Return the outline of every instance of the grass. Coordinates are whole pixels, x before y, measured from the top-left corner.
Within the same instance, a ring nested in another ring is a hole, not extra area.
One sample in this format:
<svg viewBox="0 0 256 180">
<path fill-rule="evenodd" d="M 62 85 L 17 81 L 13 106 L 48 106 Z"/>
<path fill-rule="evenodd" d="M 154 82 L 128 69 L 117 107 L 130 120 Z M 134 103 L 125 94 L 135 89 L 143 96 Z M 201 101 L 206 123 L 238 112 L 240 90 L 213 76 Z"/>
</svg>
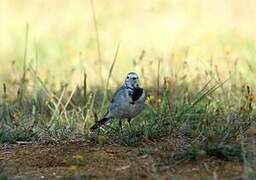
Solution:
<svg viewBox="0 0 256 180">
<path fill-rule="evenodd" d="M 152 153 L 152 149 L 142 148 L 144 144 L 150 142 L 159 142 L 176 136 L 180 140 L 173 151 L 163 151 L 159 166 L 175 164 L 185 160 L 198 160 L 203 156 L 219 158 L 225 160 L 240 159 L 246 167 L 246 177 L 250 179 L 255 177 L 255 153 L 249 149 L 244 144 L 248 129 L 252 128 L 255 117 L 253 85 L 239 83 L 241 79 L 240 72 L 235 68 L 224 81 L 217 66 L 209 65 L 209 69 L 203 72 L 205 77 L 201 78 L 202 73 L 198 71 L 197 79 L 189 78 L 181 71 L 169 76 L 162 77 L 161 71 L 163 67 L 161 58 L 156 59 L 157 63 L 156 68 L 152 68 L 151 83 L 148 83 L 142 66 L 140 70 L 142 78 L 145 82 L 148 95 L 144 111 L 132 121 L 131 128 L 125 122 L 123 131 L 119 132 L 118 121 L 112 120 L 105 126 L 92 133 L 88 129 L 105 113 L 108 103 L 114 91 L 109 89 L 110 80 L 113 79 L 113 70 L 118 63 L 117 58 L 119 50 L 118 44 L 105 84 L 88 88 L 88 79 L 93 75 L 83 71 L 83 84 L 76 84 L 71 88 L 67 82 L 61 84 L 58 89 L 52 88 L 48 81 L 44 80 L 37 74 L 37 70 L 26 62 L 26 49 L 24 53 L 24 66 L 21 77 L 16 79 L 15 83 L 6 81 L 2 87 L 2 96 L 0 106 L 0 143 L 14 143 L 20 141 L 47 142 L 80 139 L 86 139 L 104 146 L 105 143 L 116 143 L 126 146 L 140 147 L 142 154 Z M 180 68 L 184 69 L 188 68 L 185 61 Z M 18 84 L 16 93 L 11 89 Z M 26 47 L 28 36 L 28 25 L 26 35 Z M 135 68 L 142 62 L 134 63 Z M 142 56 L 139 61 L 144 61 Z"/>
<path fill-rule="evenodd" d="M 249 127 L 254 118 L 253 104 L 251 91 L 249 86 L 241 88 L 243 93 L 237 92 L 237 96 L 241 96 L 240 102 L 237 102 L 235 106 L 230 107 L 230 109 L 225 107 L 224 102 L 219 102 L 212 100 L 215 97 L 224 97 L 221 87 L 225 86 L 225 82 L 219 83 L 206 82 L 197 93 L 195 89 L 191 91 L 187 90 L 189 84 L 171 84 L 166 79 L 164 84 L 155 90 L 152 87 L 151 98 L 147 98 L 147 104 L 145 109 L 138 117 L 133 120 L 131 129 L 126 125 L 125 130 L 122 135 L 118 134 L 117 122 L 113 119 L 104 129 L 100 129 L 97 133 L 109 136 L 113 139 L 117 136 L 119 142 L 124 145 L 133 146 L 139 145 L 144 138 L 151 140 L 156 140 L 162 137 L 169 136 L 175 131 L 183 132 L 185 136 L 206 141 L 212 141 L 219 144 L 224 143 L 233 142 L 237 137 L 245 132 Z M 93 124 L 106 109 L 105 102 L 102 109 L 99 97 L 105 101 L 111 96 L 107 96 L 107 87 L 103 90 L 87 92 L 86 83 L 86 79 L 87 75 L 84 75 L 84 87 L 75 86 L 72 91 L 68 91 L 64 88 L 57 92 L 51 92 L 45 87 L 48 86 L 37 77 L 34 81 L 39 82 L 37 91 L 32 97 L 28 97 L 30 92 L 24 93 L 24 97 L 20 98 L 18 93 L 17 98 L 11 101 L 7 101 L 8 87 L 5 83 L 3 87 L 4 96 L 4 101 L 1 105 L 1 126 L 3 127 L 1 131 L 1 142 L 25 140 L 38 140 L 46 138 L 54 140 L 70 139 L 89 135 L 93 137 L 96 135 L 88 134 L 88 127 Z M 173 93 L 171 88 L 178 88 L 177 93 L 184 92 L 183 97 Z M 114 59 L 108 78 L 109 80 L 115 63 Z M 170 102 L 170 96 L 176 96 L 172 100 Z M 239 132 L 238 124 L 242 130 Z"/>
<path fill-rule="evenodd" d="M 233 88 L 237 82 L 232 79 L 236 72 L 226 81 L 216 80 L 213 72 L 203 83 L 195 86 L 196 82 L 190 83 L 183 78 L 173 80 L 173 77 L 166 77 L 161 80 L 159 69 L 155 81 L 158 86 L 152 86 L 146 87 L 149 94 L 146 103 L 144 111 L 132 121 L 132 125 L 130 128 L 126 122 L 124 125 L 124 130 L 120 133 L 118 125 L 118 121 L 112 120 L 105 126 L 94 132 L 89 131 L 90 126 L 104 114 L 107 107 L 107 103 L 114 91 L 109 91 L 108 86 L 116 61 L 118 48 L 114 60 L 110 68 L 107 83 L 104 87 L 87 88 L 87 78 L 91 75 L 84 72 L 83 85 L 75 85 L 71 90 L 64 84 L 57 92 L 49 89 L 49 85 L 38 76 L 32 67 L 26 69 L 26 76 L 32 75 L 32 78 L 26 81 L 22 79 L 18 80 L 23 88 L 21 97 L 20 93 L 10 99 L 9 89 L 11 89 L 11 83 L 7 83 L 3 84 L 0 117 L 1 121 L 0 140 L 1 143 L 14 143 L 20 141 L 47 142 L 80 139 L 86 139 L 99 144 L 102 146 L 107 143 L 116 143 L 126 146 L 138 147 L 141 154 L 148 154 L 152 153 L 152 149 L 143 148 L 144 144 L 150 142 L 160 142 L 166 139 L 177 137 L 180 141 L 176 144 L 176 148 L 173 151 L 163 150 L 158 166 L 172 165 L 187 160 L 200 160 L 201 157 L 214 157 L 229 161 L 234 159 L 238 159 L 243 162 L 246 168 L 246 177 L 252 180 L 255 176 L 254 169 L 255 153 L 245 148 L 244 139 L 255 118 L 254 101 L 254 96 L 250 85 Z M 30 83 L 34 84 L 33 89 L 28 88 Z M 67 173 L 67 177 L 73 176 L 74 174 Z M 157 69 L 161 68 L 159 62 Z M 74 176 L 82 176 L 84 175 L 78 174 Z M 232 92 L 227 90 L 232 88 Z"/>
<path fill-rule="evenodd" d="M 11 67 L 3 70 L 4 75 L 0 80 L 2 84 L 0 103 L 0 143 L 14 143 L 20 141 L 44 142 L 80 139 L 86 139 L 104 146 L 105 143 L 116 143 L 126 146 L 139 147 L 141 155 L 153 153 L 152 149 L 143 146 L 148 143 L 159 142 L 174 138 L 179 139 L 174 150 L 167 150 L 163 152 L 159 165 L 167 165 L 186 160 L 198 160 L 203 156 L 212 156 L 229 161 L 237 158 L 244 163 L 247 179 L 255 179 L 255 142 L 252 137 L 248 137 L 248 131 L 254 128 L 253 123 L 255 119 L 255 87 L 254 52 L 256 45 L 249 33 L 232 30 L 222 24 L 232 22 L 228 17 L 226 21 L 216 23 L 224 26 L 225 31 L 221 32 L 211 29 L 214 19 L 208 13 L 201 11 L 205 15 L 200 21 L 208 25 L 200 31 L 197 27 L 188 28 L 185 22 L 184 29 L 180 29 L 179 23 L 172 25 L 155 16 L 155 10 L 149 5 L 145 6 L 153 11 L 148 16 L 155 21 L 157 25 L 143 24 L 140 19 L 135 24 L 130 22 L 131 14 L 127 15 L 127 32 L 135 31 L 130 27 L 141 27 L 140 37 L 136 37 L 136 33 L 127 33 L 125 28 L 121 47 L 117 46 L 114 56 L 108 54 L 112 53 L 113 43 L 107 41 L 108 33 L 103 34 L 103 30 L 109 30 L 114 34 L 118 34 L 115 26 L 108 27 L 108 21 L 104 20 L 106 15 L 98 13 L 97 7 L 102 8 L 91 0 L 90 5 L 94 30 L 85 37 L 84 31 L 75 33 L 71 30 L 72 37 L 64 27 L 69 26 L 64 22 L 60 23 L 61 29 L 67 42 L 74 46 L 74 41 L 78 43 L 76 47 L 71 47 L 61 40 L 53 43 L 49 40 L 53 35 L 49 33 L 44 40 L 40 39 L 32 46 L 33 24 L 26 23 L 25 35 L 19 32 L 16 39 L 21 53 L 15 54 L 12 62 L 3 62 L 5 67 Z M 143 85 L 149 93 L 144 111 L 132 121 L 132 128 L 125 123 L 123 132 L 118 131 L 118 121 L 112 120 L 105 126 L 94 132 L 89 131 L 90 126 L 104 114 L 116 87 L 120 85 L 121 78 L 129 68 L 140 73 Z M 166 31 L 162 29 L 173 29 L 181 31 L 181 35 L 175 33 L 165 38 Z M 155 48 L 150 47 L 140 48 L 147 43 L 148 36 L 154 39 L 147 44 L 155 44 Z M 186 39 L 186 34 L 200 35 L 196 40 Z M 42 65 L 44 60 L 47 65 L 54 58 L 53 68 Z M 80 15 L 75 17 L 80 19 L 74 25 L 84 25 Z M 176 39 L 175 47 L 169 47 L 170 39 Z M 185 11 L 181 11 L 181 16 L 169 16 L 180 21 Z M 159 56 L 159 51 L 163 45 L 166 54 Z M 154 36 L 161 38 L 162 43 L 155 43 Z M 137 11 L 143 14 L 143 20 L 147 19 L 147 14 L 143 11 Z M 86 38 L 85 44 L 79 44 L 82 36 Z M 114 16 L 113 21 L 121 21 L 118 16 Z M 123 12 L 127 14 L 129 10 L 128 5 Z M 0 167 L 0 179 L 4 171 Z M 154 33 L 147 31 L 151 28 L 155 29 Z M 195 7 L 186 2 L 185 6 Z M 0 56 L 3 60 L 4 56 L 0 51 Z M 111 63 L 104 59 L 113 59 Z M 197 22 L 197 15 L 192 22 Z M 160 9 L 168 6 L 163 4 Z M 172 7 L 178 7 L 175 2 Z M 132 59 L 128 62 L 121 60 Z M 74 16 L 69 14 L 70 20 Z M 99 60 L 94 62 L 90 58 Z M 108 8 L 104 12 L 109 13 Z M 104 23 L 108 28 L 104 29 Z M 71 60 L 66 63 L 65 59 Z"/>
<path fill-rule="evenodd" d="M 4 164 L 3 166 L 1 162 L 0 164 L 0 179 L 3 180 L 8 180 L 8 176 L 5 170 Z"/>
</svg>

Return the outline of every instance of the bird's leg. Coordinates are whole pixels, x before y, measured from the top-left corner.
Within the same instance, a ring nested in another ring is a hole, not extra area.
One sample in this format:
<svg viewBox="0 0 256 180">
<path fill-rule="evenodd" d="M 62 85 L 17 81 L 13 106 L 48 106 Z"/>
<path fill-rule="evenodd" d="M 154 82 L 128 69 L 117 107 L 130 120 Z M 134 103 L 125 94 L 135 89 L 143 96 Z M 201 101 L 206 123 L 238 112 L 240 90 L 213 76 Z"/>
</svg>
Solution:
<svg viewBox="0 0 256 180">
<path fill-rule="evenodd" d="M 122 129 L 122 122 L 123 121 L 119 120 L 119 128 Z"/>
<path fill-rule="evenodd" d="M 122 129 L 122 120 L 119 120 L 119 127 L 121 131 Z"/>
<path fill-rule="evenodd" d="M 122 121 L 123 120 L 119 119 L 119 136 L 121 136 L 123 131 L 122 128 Z"/>
</svg>

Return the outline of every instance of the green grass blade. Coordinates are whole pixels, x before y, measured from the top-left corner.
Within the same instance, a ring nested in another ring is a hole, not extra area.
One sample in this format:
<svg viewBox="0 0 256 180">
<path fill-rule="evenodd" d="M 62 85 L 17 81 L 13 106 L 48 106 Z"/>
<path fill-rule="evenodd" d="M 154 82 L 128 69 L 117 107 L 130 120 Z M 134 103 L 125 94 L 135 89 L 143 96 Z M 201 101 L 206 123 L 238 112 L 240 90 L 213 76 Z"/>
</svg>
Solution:
<svg viewBox="0 0 256 180">
<path fill-rule="evenodd" d="M 107 97 L 107 93 L 110 80 L 114 66 L 116 62 L 119 50 L 120 45 L 120 41 L 117 46 L 117 47 L 113 61 L 109 70 L 108 76 L 105 89 L 104 92 L 103 100 L 101 108 L 101 111 L 104 106 L 106 102 Z"/>
</svg>

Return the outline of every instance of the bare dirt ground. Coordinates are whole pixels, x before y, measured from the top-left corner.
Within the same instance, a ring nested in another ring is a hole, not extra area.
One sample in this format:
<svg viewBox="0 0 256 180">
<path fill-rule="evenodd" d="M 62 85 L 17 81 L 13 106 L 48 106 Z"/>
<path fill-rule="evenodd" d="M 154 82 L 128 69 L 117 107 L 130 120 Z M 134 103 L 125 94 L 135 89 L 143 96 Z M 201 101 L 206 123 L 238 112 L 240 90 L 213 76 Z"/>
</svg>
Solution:
<svg viewBox="0 0 256 180">
<path fill-rule="evenodd" d="M 148 145 L 151 153 L 143 154 L 139 148 L 131 147 L 126 147 L 114 144 L 101 146 L 93 143 L 82 141 L 66 142 L 51 144 L 24 144 L 4 145 L 0 146 L 0 161 L 4 162 L 6 169 L 10 176 L 14 179 L 21 177 L 25 177 L 28 179 L 61 179 L 65 178 L 74 179 L 145 179 L 230 179 L 243 179 L 243 167 L 241 163 L 237 161 L 225 161 L 212 157 L 205 157 L 196 161 L 185 161 L 175 164 L 164 164 L 160 162 L 163 160 L 162 153 L 171 144 L 158 142 Z"/>
</svg>

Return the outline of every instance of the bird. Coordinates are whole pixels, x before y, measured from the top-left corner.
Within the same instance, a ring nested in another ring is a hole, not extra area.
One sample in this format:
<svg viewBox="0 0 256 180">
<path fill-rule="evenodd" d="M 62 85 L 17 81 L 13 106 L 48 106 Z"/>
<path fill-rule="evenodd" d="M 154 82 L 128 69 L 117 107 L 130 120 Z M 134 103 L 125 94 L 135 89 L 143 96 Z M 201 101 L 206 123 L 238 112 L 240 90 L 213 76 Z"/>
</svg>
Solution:
<svg viewBox="0 0 256 180">
<path fill-rule="evenodd" d="M 131 128 L 131 119 L 135 117 L 137 115 L 143 110 L 145 101 L 146 99 L 146 91 L 142 88 L 140 86 L 139 76 L 134 72 L 129 72 L 126 77 L 123 84 L 114 94 L 106 112 L 102 119 L 95 123 L 90 129 L 93 130 L 97 129 L 106 123 L 111 119 L 114 118 L 119 119 L 119 125 L 121 129 L 122 127 L 122 121 L 123 119 L 127 119 L 130 126 Z"/>
</svg>

